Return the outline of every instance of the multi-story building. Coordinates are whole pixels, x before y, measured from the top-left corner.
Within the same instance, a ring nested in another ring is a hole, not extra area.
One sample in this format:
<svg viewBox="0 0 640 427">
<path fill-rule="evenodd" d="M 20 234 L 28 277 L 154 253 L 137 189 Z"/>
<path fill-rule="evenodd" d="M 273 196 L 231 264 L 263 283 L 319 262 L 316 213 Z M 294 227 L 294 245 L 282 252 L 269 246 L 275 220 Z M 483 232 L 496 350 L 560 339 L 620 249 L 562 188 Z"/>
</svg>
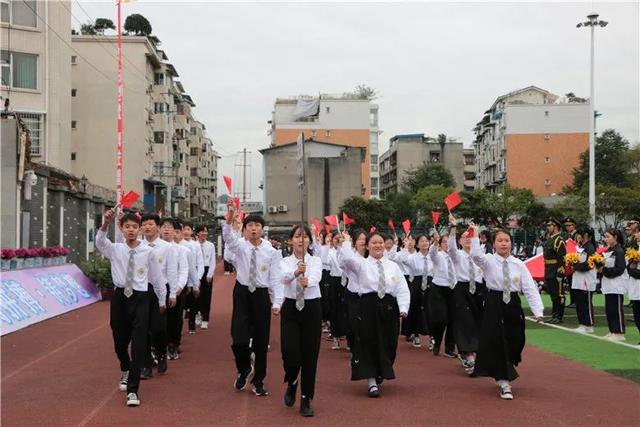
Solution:
<svg viewBox="0 0 640 427">
<path fill-rule="evenodd" d="M 192 124 L 195 122 L 192 111 L 195 104 L 177 79 L 179 75 L 163 50 L 159 49 L 159 40 L 152 36 L 123 36 L 124 126 L 123 186 L 125 192 L 132 190 L 144 195 L 144 210 L 192 218 L 192 207 L 190 185 L 199 168 L 192 169 L 190 162 Z M 117 131 L 116 85 L 117 71 L 114 65 L 116 57 L 116 36 L 74 35 L 72 39 L 74 49 L 79 53 L 72 66 L 72 146 L 70 154 L 73 174 L 85 175 L 90 181 L 102 186 L 115 189 L 116 177 Z M 203 211 L 214 213 L 208 206 L 196 202 Z"/>
<path fill-rule="evenodd" d="M 263 156 L 265 189 L 264 194 L 265 219 L 269 225 L 288 225 L 311 216 L 318 218 L 337 213 L 346 198 L 361 195 L 362 170 L 363 156 L 366 149 L 362 147 L 356 147 L 313 140 L 305 140 L 305 168 L 306 186 L 304 195 L 299 190 L 297 176 L 297 145 L 295 141 L 260 150 Z M 300 199 L 305 200 L 303 213 Z"/>
<path fill-rule="evenodd" d="M 463 190 L 466 191 L 473 191 L 475 188 L 476 173 L 475 156 L 475 150 L 472 148 L 463 148 L 464 163 L 463 170 L 464 175 Z"/>
<path fill-rule="evenodd" d="M 0 62 L 1 72 L 0 95 L 2 107 L 16 113 L 29 128 L 31 159 L 66 171 L 70 171 L 71 97 L 71 65 L 75 55 L 70 48 L 71 44 L 71 18 L 69 1 L 1 0 L 0 5 Z"/>
<path fill-rule="evenodd" d="M 474 129 L 476 136 L 474 144 L 476 156 L 476 187 L 494 190 L 505 183 L 517 188 L 529 188 L 538 196 L 548 196 L 560 193 L 563 187 L 572 183 L 572 171 L 579 163 L 579 155 L 588 148 L 589 136 L 589 108 L 588 103 L 569 102 L 543 89 L 534 86 L 530 86 L 498 97 Z"/>
<path fill-rule="evenodd" d="M 467 157 L 463 149 L 463 143 L 449 140 L 439 142 L 435 139 L 421 134 L 394 135 L 390 140 L 390 145 L 388 150 L 380 156 L 380 196 L 384 198 L 401 190 L 408 173 L 418 168 L 424 163 L 442 163 L 451 173 L 456 181 L 456 190 L 464 190 L 468 185 L 469 167 L 465 166 Z"/>
<path fill-rule="evenodd" d="M 324 143 L 364 148 L 363 154 L 361 195 L 366 198 L 378 196 L 379 184 L 378 161 L 378 139 L 380 132 L 378 125 L 378 106 L 365 97 L 350 93 L 338 95 L 320 94 L 317 98 L 301 96 L 276 99 L 270 122 L 271 126 L 270 133 L 272 146 L 278 146 L 290 143 L 295 140 L 301 132 L 308 138 Z"/>
<path fill-rule="evenodd" d="M 190 217 L 202 219 L 212 220 L 217 211 L 217 162 L 219 157 L 214 149 L 212 140 L 206 136 L 206 128 L 204 124 L 194 120 L 191 127 L 189 136 L 190 146 L 189 166 L 190 211 Z"/>
</svg>

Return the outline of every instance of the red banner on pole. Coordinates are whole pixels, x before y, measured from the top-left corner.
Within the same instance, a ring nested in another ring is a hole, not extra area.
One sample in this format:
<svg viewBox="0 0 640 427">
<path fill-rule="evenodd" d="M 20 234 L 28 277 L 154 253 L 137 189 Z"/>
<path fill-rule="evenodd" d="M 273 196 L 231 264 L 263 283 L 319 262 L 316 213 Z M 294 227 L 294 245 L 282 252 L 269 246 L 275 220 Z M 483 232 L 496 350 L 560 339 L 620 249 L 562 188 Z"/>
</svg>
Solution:
<svg viewBox="0 0 640 427">
<path fill-rule="evenodd" d="M 403 232 L 404 230 L 405 235 L 409 235 L 411 228 L 411 223 L 409 219 L 406 219 L 406 220 L 402 222 Z"/>
<path fill-rule="evenodd" d="M 122 60 L 122 35 L 121 0 L 117 0 L 117 5 L 117 171 L 116 176 L 117 198 L 117 204 L 120 205 L 122 201 L 123 191 L 123 104 L 123 83 Z"/>
<path fill-rule="evenodd" d="M 228 190 L 228 194 L 231 195 L 232 193 L 232 180 L 231 178 L 227 176 L 223 176 L 223 179 Z"/>
<path fill-rule="evenodd" d="M 121 200 L 121 204 L 122 208 L 131 208 L 136 201 L 140 198 L 139 194 L 133 191 L 129 191 L 126 195 L 123 196 Z"/>
<path fill-rule="evenodd" d="M 444 199 L 445 205 L 446 205 L 448 210 L 450 211 L 460 204 L 462 201 L 459 194 L 455 191 L 450 194 Z"/>
<path fill-rule="evenodd" d="M 433 224 L 436 225 L 438 224 L 440 216 L 440 212 L 434 211 L 431 212 Z"/>
<path fill-rule="evenodd" d="M 352 224 L 356 223 L 354 222 L 356 221 L 351 218 L 345 213 L 343 213 L 343 220 L 345 227 L 348 225 Z"/>
<path fill-rule="evenodd" d="M 333 226 L 338 227 L 338 216 L 336 215 L 328 215 L 330 216 L 325 216 L 324 218 L 327 223 Z"/>
<path fill-rule="evenodd" d="M 388 221 L 388 225 L 394 232 L 395 233 L 396 231 L 395 226 L 392 219 L 389 219 Z"/>
</svg>

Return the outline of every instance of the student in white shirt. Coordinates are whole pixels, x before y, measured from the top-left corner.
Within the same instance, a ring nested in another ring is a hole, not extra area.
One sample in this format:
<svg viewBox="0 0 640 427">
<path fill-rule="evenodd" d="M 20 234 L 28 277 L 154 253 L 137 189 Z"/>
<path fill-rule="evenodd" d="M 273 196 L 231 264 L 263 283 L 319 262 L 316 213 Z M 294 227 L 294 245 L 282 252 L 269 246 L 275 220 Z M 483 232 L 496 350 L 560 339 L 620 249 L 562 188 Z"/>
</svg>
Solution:
<svg viewBox="0 0 640 427">
<path fill-rule="evenodd" d="M 193 239 L 193 227 L 190 222 L 181 220 L 182 234 L 183 239 L 180 244 L 186 246 L 191 251 L 193 255 L 190 259 L 190 264 L 189 285 L 192 290 L 187 296 L 186 309 L 188 313 L 188 329 L 190 335 L 195 335 L 196 325 L 200 324 L 201 318 L 199 314 L 200 284 L 200 280 L 204 271 L 204 261 L 200 247 Z"/>
<path fill-rule="evenodd" d="M 314 416 L 311 402 L 314 397 L 317 364 L 321 338 L 322 313 L 321 296 L 319 285 L 322 274 L 322 262 L 320 258 L 312 255 L 309 249 L 312 238 L 311 231 L 305 226 L 294 225 L 290 237 L 293 253 L 281 261 L 281 269 L 284 298 L 281 311 L 281 349 L 287 387 L 284 398 L 285 406 L 294 406 L 299 376 L 301 385 L 301 399 L 300 412 L 304 417 Z"/>
<path fill-rule="evenodd" d="M 631 302 L 635 324 L 640 332 L 640 267 L 638 263 L 629 261 L 627 267 L 627 273 L 629 274 L 628 291 L 629 298 Z M 635 247 L 640 246 L 640 229 L 632 237 L 635 241 Z"/>
<path fill-rule="evenodd" d="M 251 352 L 255 353 L 255 370 L 252 381 L 254 395 L 259 396 L 269 395 L 262 382 L 266 376 L 267 360 L 267 348 L 269 341 L 271 314 L 279 315 L 283 299 L 280 266 L 282 258 L 281 253 L 261 237 L 265 220 L 259 215 L 250 214 L 244 218 L 243 227 L 245 238 L 241 239 L 233 230 L 231 225 L 237 213 L 232 201 L 229 202 L 226 222 L 223 225 L 223 237 L 227 250 L 234 253 L 237 273 L 237 278 L 233 293 L 233 309 L 231 326 L 232 344 L 238 375 L 234 385 L 235 389 L 239 391 L 245 389 L 248 378 L 253 371 L 250 361 Z"/>
<path fill-rule="evenodd" d="M 329 283 L 330 315 L 330 330 L 333 341 L 332 350 L 338 350 L 342 347 L 340 341 L 345 339 L 348 331 L 346 302 L 345 298 L 346 276 L 345 278 L 337 257 L 337 249 L 340 243 L 341 235 L 336 231 L 332 233 L 332 241 L 331 246 L 328 250 L 328 259 L 330 267 Z"/>
<path fill-rule="evenodd" d="M 396 356 L 400 317 L 406 318 L 410 303 L 410 295 L 407 283 L 398 265 L 384 256 L 385 251 L 383 237 L 379 232 L 373 232 L 368 235 L 365 243 L 367 250 L 366 258 L 357 255 L 353 249 L 348 233 L 343 234 L 345 242 L 340 245 L 339 256 L 342 263 L 356 274 L 359 286 L 357 324 L 354 328 L 354 340 L 351 359 L 352 381 L 368 380 L 368 397 L 380 397 L 380 385 L 384 379 L 395 379 L 393 366 Z"/>
<path fill-rule="evenodd" d="M 332 240 L 331 233 L 329 233 L 324 230 L 318 234 L 319 230 L 315 230 L 315 226 L 312 226 L 314 231 L 313 251 L 315 255 L 321 257 L 323 268 L 322 277 L 320 283 L 320 287 L 322 298 L 322 308 L 323 330 L 324 333 L 329 333 L 330 310 L 331 308 L 329 293 L 330 285 L 330 264 L 328 255 Z"/>
<path fill-rule="evenodd" d="M 520 301 L 519 292 L 524 294 L 531 310 L 539 324 L 543 321 L 543 304 L 536 284 L 527 268 L 522 261 L 511 255 L 512 239 L 507 231 L 498 229 L 493 234 L 494 254 L 485 254 L 480 245 L 480 240 L 476 237 L 480 231 L 475 224 L 472 228 L 474 236 L 471 240 L 471 254 L 474 262 L 482 269 L 487 286 L 487 292 L 478 352 L 472 376 L 486 376 L 494 378 L 500 390 L 500 398 L 508 400 L 514 399 L 510 383 L 519 376 L 515 368 L 521 361 L 521 354 L 525 344 L 525 320 Z"/>
<path fill-rule="evenodd" d="M 200 247 L 203 259 L 204 270 L 200 280 L 200 287 L 199 310 L 202 316 L 201 329 L 207 329 L 209 323 L 213 284 L 213 278 L 216 264 L 215 245 L 211 242 L 207 240 L 208 236 L 208 228 L 202 224 L 195 227 L 195 232 L 197 236 L 197 243 Z"/>
<path fill-rule="evenodd" d="M 572 266 L 573 272 L 571 278 L 571 282 L 579 325 L 575 331 L 586 333 L 593 333 L 594 319 L 592 297 L 596 289 L 597 278 L 597 274 L 596 270 L 588 266 L 588 258 L 595 253 L 595 245 L 593 229 L 586 227 L 580 227 L 576 233 L 575 238 L 577 243 L 576 252 L 580 257 L 580 261 Z"/>
<path fill-rule="evenodd" d="M 347 286 L 345 292 L 345 296 L 347 315 L 347 343 L 349 351 L 352 347 L 355 338 L 354 331 L 357 326 L 358 306 L 360 287 L 357 273 L 349 268 L 349 266 L 344 264 L 343 260 L 339 258 L 340 266 L 347 278 Z M 364 258 L 366 252 L 366 248 L 365 244 L 367 235 L 363 229 L 356 229 L 349 232 L 353 243 L 353 248 L 356 256 Z"/>
<path fill-rule="evenodd" d="M 429 312 L 432 336 L 434 340 L 433 352 L 435 356 L 439 355 L 441 344 L 444 337 L 445 345 L 444 356 L 451 358 L 458 358 L 455 350 L 454 323 L 455 302 L 453 292 L 457 282 L 454 265 L 448 254 L 449 240 L 447 235 L 441 236 L 434 230 L 432 245 L 429 250 L 429 254 L 433 267 L 433 278 L 429 298 Z"/>
<path fill-rule="evenodd" d="M 110 321 L 116 354 L 119 360 L 121 372 L 119 389 L 127 392 L 127 406 L 140 406 L 139 389 L 140 373 L 147 356 L 147 344 L 149 329 L 149 277 L 150 271 L 160 268 L 153 261 L 152 248 L 141 243 L 138 239 L 140 220 L 136 215 L 131 213 L 123 215 L 120 219 L 120 225 L 124 239 L 124 243 L 112 243 L 107 237 L 106 233 L 115 216 L 114 209 L 108 209 L 104 215 L 104 221 L 96 236 L 96 247 L 111 263 L 111 273 L 115 289 L 111 300 Z M 165 286 L 159 286 L 156 292 L 162 296 L 166 291 Z M 161 310 L 165 309 L 165 300 L 163 296 Z M 131 360 L 129 354 L 129 343 L 131 343 Z"/>
<path fill-rule="evenodd" d="M 408 284 L 412 297 L 415 293 L 414 288 L 415 288 L 414 284 L 415 278 L 411 270 L 408 262 L 411 255 L 415 254 L 415 238 L 409 234 L 403 239 L 401 248 L 399 249 L 395 244 L 390 250 L 386 252 L 387 257 L 398 264 Z M 410 323 L 413 316 L 410 308 L 407 318 L 401 320 L 401 329 L 400 333 L 404 336 L 407 342 L 412 342 L 414 347 L 421 347 L 421 341 L 420 336 L 410 332 Z M 394 242 L 398 240 L 397 236 L 394 236 Z"/>
<path fill-rule="evenodd" d="M 602 269 L 602 292 L 605 296 L 605 310 L 609 329 L 609 333 L 604 337 L 613 341 L 625 341 L 624 304 L 623 306 L 624 295 L 627 291 L 627 278 L 625 274 L 626 266 L 625 253 L 622 246 L 623 240 L 622 234 L 619 230 L 613 229 L 607 229 L 604 234 L 604 238 L 608 248 L 604 255 L 605 259 L 605 263 Z"/>
<path fill-rule="evenodd" d="M 416 252 L 409 257 L 408 264 L 414 279 L 411 289 L 411 304 L 407 320 L 410 333 L 414 335 L 414 346 L 417 347 L 421 343 L 420 338 L 421 335 L 431 335 L 429 324 L 428 308 L 429 294 L 432 283 L 433 275 L 433 268 L 429 253 L 430 241 L 428 236 L 421 234 L 416 237 Z M 430 338 L 428 341 L 428 351 L 433 351 L 434 341 Z"/>
</svg>

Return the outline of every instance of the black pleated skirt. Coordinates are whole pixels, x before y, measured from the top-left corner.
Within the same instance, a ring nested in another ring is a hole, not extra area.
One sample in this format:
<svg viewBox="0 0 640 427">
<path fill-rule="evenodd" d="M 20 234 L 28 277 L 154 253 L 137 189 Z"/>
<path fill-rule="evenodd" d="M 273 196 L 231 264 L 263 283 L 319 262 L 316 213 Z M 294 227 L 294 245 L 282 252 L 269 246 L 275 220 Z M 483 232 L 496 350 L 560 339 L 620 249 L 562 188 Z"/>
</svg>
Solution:
<svg viewBox="0 0 640 427">
<path fill-rule="evenodd" d="M 453 311 L 454 306 L 453 301 L 453 290 L 450 288 L 431 284 L 429 293 L 428 304 L 429 323 L 434 324 L 448 324 L 453 318 Z"/>
<path fill-rule="evenodd" d="M 409 284 L 411 299 L 409 311 L 407 318 L 403 319 L 403 324 L 406 323 L 409 334 L 422 335 L 427 335 L 430 333 L 428 325 L 428 300 L 429 286 L 424 292 L 421 288 L 422 282 L 422 276 L 416 276 Z"/>
<path fill-rule="evenodd" d="M 319 284 L 321 293 L 322 307 L 322 321 L 330 321 L 330 306 L 329 290 L 330 284 L 329 282 L 330 274 L 329 270 L 324 270 L 323 268 L 321 280 Z"/>
<path fill-rule="evenodd" d="M 475 293 L 471 294 L 469 291 L 469 282 L 458 282 L 453 291 L 455 304 L 454 317 L 454 331 L 455 341 L 459 352 L 466 353 L 477 352 L 479 343 L 479 335 L 481 327 L 481 313 Z"/>
<path fill-rule="evenodd" d="M 515 368 L 521 361 L 521 354 L 525 344 L 525 320 L 518 292 L 512 292 L 509 303 L 505 304 L 502 299 L 503 293 L 500 291 L 488 290 L 485 299 L 485 306 L 479 344 L 473 376 L 484 376 L 491 377 L 497 380 L 504 380 L 513 381 L 519 376 Z"/>
<path fill-rule="evenodd" d="M 345 295 L 346 287 L 341 285 L 341 277 L 336 277 L 330 276 L 329 281 L 330 285 L 329 290 L 329 298 L 331 302 L 330 315 L 330 329 L 332 337 L 337 338 L 345 337 L 347 334 L 347 311 Z"/>
</svg>

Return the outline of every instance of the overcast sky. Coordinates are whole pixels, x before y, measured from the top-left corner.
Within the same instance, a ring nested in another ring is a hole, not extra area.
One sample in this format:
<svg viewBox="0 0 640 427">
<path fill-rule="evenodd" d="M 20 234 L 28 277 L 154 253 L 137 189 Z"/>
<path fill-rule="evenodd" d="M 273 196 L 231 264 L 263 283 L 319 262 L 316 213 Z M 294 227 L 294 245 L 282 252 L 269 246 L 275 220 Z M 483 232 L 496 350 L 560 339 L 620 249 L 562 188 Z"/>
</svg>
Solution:
<svg viewBox="0 0 640 427">
<path fill-rule="evenodd" d="M 389 137 L 404 133 L 446 134 L 470 145 L 473 138 L 472 129 L 498 95 L 534 84 L 561 96 L 570 91 L 585 98 L 589 96 L 589 30 L 575 26 L 594 10 L 610 25 L 596 30 L 596 109 L 604 114 L 598 121 L 598 129 L 615 128 L 633 143 L 640 141 L 639 28 L 639 2 L 509 3 L 406 2 L 398 3 L 281 3 L 153 2 L 140 0 L 123 5 L 123 16 L 137 12 L 147 17 L 186 89 L 196 103 L 195 116 L 205 124 L 220 154 L 219 187 L 223 191 L 222 174 L 234 176 L 239 186 L 241 173 L 234 165 L 240 161 L 236 153 L 246 147 L 252 151 L 252 199 L 261 200 L 262 159 L 257 150 L 269 146 L 267 131 L 275 98 L 298 94 L 343 93 L 363 83 L 379 90 L 381 149 L 387 149 Z M 90 18 L 105 17 L 115 20 L 115 1 L 101 2 L 80 1 Z M 73 15 L 82 22 L 90 20 L 73 0 Z"/>
</svg>

